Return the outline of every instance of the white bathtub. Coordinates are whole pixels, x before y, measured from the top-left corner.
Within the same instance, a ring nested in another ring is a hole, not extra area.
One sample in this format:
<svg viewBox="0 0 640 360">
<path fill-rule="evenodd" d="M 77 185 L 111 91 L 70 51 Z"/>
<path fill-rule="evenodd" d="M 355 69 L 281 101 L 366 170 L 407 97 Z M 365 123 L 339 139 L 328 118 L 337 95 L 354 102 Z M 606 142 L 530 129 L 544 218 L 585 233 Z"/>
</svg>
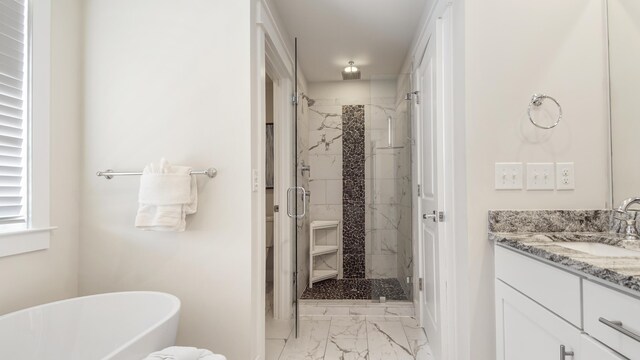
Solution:
<svg viewBox="0 0 640 360">
<path fill-rule="evenodd" d="M 174 345 L 179 318 L 180 302 L 178 298 L 169 294 L 154 292 L 119 292 L 75 298 L 42 305 L 0 316 L 0 359 L 23 360 L 96 360 L 100 359 L 119 360 L 138 360 L 155 351 Z"/>
</svg>

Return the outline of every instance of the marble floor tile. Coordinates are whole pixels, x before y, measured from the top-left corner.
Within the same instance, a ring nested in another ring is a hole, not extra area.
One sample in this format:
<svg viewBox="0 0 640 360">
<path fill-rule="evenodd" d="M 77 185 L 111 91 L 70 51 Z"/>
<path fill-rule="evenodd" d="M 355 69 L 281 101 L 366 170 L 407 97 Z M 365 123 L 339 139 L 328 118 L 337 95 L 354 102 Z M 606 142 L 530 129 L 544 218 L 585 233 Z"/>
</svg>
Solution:
<svg viewBox="0 0 640 360">
<path fill-rule="evenodd" d="M 426 338 L 420 339 L 408 340 L 415 360 L 435 360 L 432 351 L 428 342 Z"/>
<path fill-rule="evenodd" d="M 280 356 L 285 345 L 285 340 L 281 339 L 275 340 L 271 339 L 267 339 L 265 343 L 265 350 L 266 360 L 279 360 Z"/>
<path fill-rule="evenodd" d="M 266 360 L 435 360 L 425 332 L 419 325 L 417 320 L 412 316 L 384 315 L 388 307 L 371 305 L 368 309 L 383 315 L 310 315 L 300 322 L 300 335 L 297 339 L 292 332 L 286 341 L 279 339 L 266 341 Z M 323 308 L 335 307 L 339 309 L 345 307 L 345 302 L 325 302 L 316 304 Z M 349 307 L 360 310 L 367 309 L 366 303 L 357 303 Z M 397 308 L 413 309 L 403 304 Z"/>
<path fill-rule="evenodd" d="M 329 333 L 330 337 L 335 339 L 354 338 L 366 338 L 366 318 L 363 316 L 351 316 L 347 317 L 334 317 L 331 322 Z"/>
<path fill-rule="evenodd" d="M 414 311 L 413 307 L 391 307 L 391 306 L 385 308 L 385 315 L 392 316 L 414 316 Z"/>
<path fill-rule="evenodd" d="M 368 346 L 366 338 L 359 338 L 355 339 L 349 338 L 330 338 L 328 341 L 324 359 L 322 360 L 368 360 Z"/>
<path fill-rule="evenodd" d="M 419 326 L 418 321 L 412 317 L 403 317 L 401 319 L 412 353 L 416 360 L 434 360 L 434 358 L 425 332 L 423 328 Z"/>
<path fill-rule="evenodd" d="M 407 338 L 404 331 L 402 323 L 397 321 L 371 321 L 367 320 L 367 327 L 369 354 L 369 360 L 415 360 Z"/>
<path fill-rule="evenodd" d="M 266 339 L 278 339 L 285 340 L 289 337 L 291 333 L 292 321 L 288 320 L 275 320 L 271 317 L 268 317 L 265 322 L 265 331 Z"/>
<path fill-rule="evenodd" d="M 300 321 L 300 333 L 298 338 L 291 336 L 287 341 L 280 357 L 280 360 L 323 360 L 326 348 L 329 329 L 331 321 L 321 320 L 323 321 Z"/>
<path fill-rule="evenodd" d="M 419 326 L 418 322 L 415 318 L 411 317 L 402 317 L 401 320 L 406 335 L 409 340 L 419 340 L 424 339 L 426 342 L 426 334 L 423 328 Z"/>
<path fill-rule="evenodd" d="M 375 316 L 366 316 L 367 320 L 371 321 L 369 322 L 382 321 L 393 321 L 400 322 L 402 318 L 397 316 L 386 316 L 382 315 L 378 316 L 373 315 Z"/>
<path fill-rule="evenodd" d="M 385 314 L 386 308 L 382 307 L 351 307 L 350 310 L 350 315 L 359 315 L 380 316 L 384 316 Z"/>
</svg>

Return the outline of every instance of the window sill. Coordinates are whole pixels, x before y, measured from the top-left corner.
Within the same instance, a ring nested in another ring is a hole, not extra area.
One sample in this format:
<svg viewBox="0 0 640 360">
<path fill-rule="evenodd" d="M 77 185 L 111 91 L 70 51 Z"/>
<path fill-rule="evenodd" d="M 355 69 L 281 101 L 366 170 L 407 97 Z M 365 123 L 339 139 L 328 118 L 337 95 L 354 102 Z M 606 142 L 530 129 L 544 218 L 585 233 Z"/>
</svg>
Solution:
<svg viewBox="0 0 640 360">
<path fill-rule="evenodd" d="M 58 227 L 45 227 L 43 228 L 34 228 L 28 229 L 12 230 L 5 232 L 0 232 L 0 258 L 25 253 L 48 249 L 50 245 L 50 232 Z"/>
</svg>

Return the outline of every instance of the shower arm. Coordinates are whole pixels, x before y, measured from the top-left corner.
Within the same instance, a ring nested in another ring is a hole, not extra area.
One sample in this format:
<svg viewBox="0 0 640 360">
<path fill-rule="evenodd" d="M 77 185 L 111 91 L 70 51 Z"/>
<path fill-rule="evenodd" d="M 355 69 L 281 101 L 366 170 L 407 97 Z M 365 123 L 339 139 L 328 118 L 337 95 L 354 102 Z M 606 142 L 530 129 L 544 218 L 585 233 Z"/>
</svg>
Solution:
<svg viewBox="0 0 640 360">
<path fill-rule="evenodd" d="M 388 147 L 393 147 L 392 140 L 393 139 L 392 134 L 392 117 L 390 116 L 387 117 L 388 136 Z"/>
</svg>

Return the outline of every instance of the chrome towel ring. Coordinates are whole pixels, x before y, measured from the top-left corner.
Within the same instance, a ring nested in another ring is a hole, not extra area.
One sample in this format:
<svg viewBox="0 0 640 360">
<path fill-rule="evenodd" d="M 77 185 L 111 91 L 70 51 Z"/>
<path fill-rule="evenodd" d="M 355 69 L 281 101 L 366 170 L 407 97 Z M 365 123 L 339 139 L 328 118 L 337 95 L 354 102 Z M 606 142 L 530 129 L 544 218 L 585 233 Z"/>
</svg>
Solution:
<svg viewBox="0 0 640 360">
<path fill-rule="evenodd" d="M 533 125 L 539 128 L 544 129 L 552 129 L 558 125 L 562 118 L 562 108 L 558 101 L 552 97 L 547 95 L 541 94 L 534 94 L 532 97 L 528 107 L 528 113 L 529 119 Z M 541 125 L 537 123 L 532 117 L 531 112 L 532 106 L 538 107 L 542 105 L 544 99 L 549 99 L 554 102 L 557 106 L 559 110 L 558 117 L 554 124 L 547 126 Z"/>
</svg>

